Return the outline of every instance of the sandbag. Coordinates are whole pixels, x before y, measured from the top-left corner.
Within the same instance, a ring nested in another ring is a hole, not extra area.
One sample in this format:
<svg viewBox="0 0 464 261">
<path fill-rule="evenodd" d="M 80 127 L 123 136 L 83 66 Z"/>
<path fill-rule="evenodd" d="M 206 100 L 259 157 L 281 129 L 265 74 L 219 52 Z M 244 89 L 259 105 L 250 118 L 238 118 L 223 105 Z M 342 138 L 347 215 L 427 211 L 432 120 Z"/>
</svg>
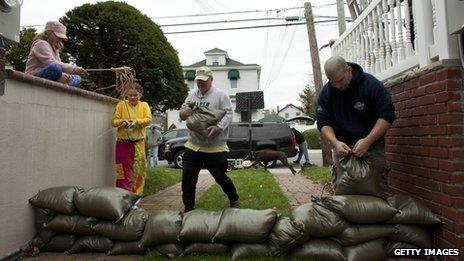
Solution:
<svg viewBox="0 0 464 261">
<path fill-rule="evenodd" d="M 222 211 L 213 211 L 197 210 L 193 210 L 188 212 L 183 215 L 182 228 L 180 232 L 179 237 L 180 241 L 183 242 L 210 243 L 215 235 L 218 228 L 222 213 Z"/>
<path fill-rule="evenodd" d="M 420 227 L 411 225 L 396 225 L 395 228 L 396 228 L 395 232 L 390 235 L 389 239 L 393 242 L 400 242 L 407 243 L 418 246 L 421 248 L 431 248 L 432 244 L 432 240 L 430 234 L 424 229 Z"/>
<path fill-rule="evenodd" d="M 393 217 L 397 212 L 397 210 L 386 203 L 383 199 L 371 196 L 359 195 L 347 195 L 343 196 L 330 196 L 318 199 L 324 206 L 334 211 L 348 221 L 359 224 L 370 224 L 383 222 Z"/>
<path fill-rule="evenodd" d="M 403 195 L 394 195 L 386 199 L 387 203 L 391 206 L 398 210 L 399 210 L 392 218 L 387 221 L 388 223 L 397 224 L 406 224 L 427 225 L 431 225 L 436 224 L 441 222 L 440 219 L 423 204 L 419 201 L 409 196 Z"/>
<path fill-rule="evenodd" d="M 226 245 L 221 243 L 193 243 L 188 245 L 187 245 L 181 255 L 186 256 L 192 254 L 214 254 L 227 253 L 229 250 L 229 246 Z"/>
<path fill-rule="evenodd" d="M 148 249 L 148 253 L 152 256 L 164 256 L 169 258 L 173 258 L 181 255 L 183 251 L 183 249 L 181 245 L 177 244 L 163 244 Z"/>
<path fill-rule="evenodd" d="M 367 260 L 372 261 L 383 261 L 387 258 L 386 243 L 386 239 L 378 239 L 371 241 L 360 244 L 354 246 L 344 247 L 343 251 L 347 261 L 363 261 Z"/>
<path fill-rule="evenodd" d="M 313 260 L 336 261 L 342 261 L 346 260 L 341 245 L 329 239 L 312 239 L 301 246 L 292 251 L 292 256 L 303 259 Z"/>
<path fill-rule="evenodd" d="M 70 250 L 67 252 L 71 253 L 92 252 L 107 252 L 112 249 L 113 243 L 110 239 L 100 236 L 83 236 L 85 237 L 78 238 L 72 246 Z"/>
<path fill-rule="evenodd" d="M 74 195 L 77 190 L 82 188 L 73 186 L 60 186 L 58 187 L 54 187 L 39 191 L 35 196 L 29 199 L 30 204 L 36 207 L 47 208 L 63 214 L 71 215 L 75 213 L 75 207 L 73 201 Z"/>
<path fill-rule="evenodd" d="M 260 257 L 269 256 L 270 254 L 270 249 L 268 245 L 264 244 L 235 244 L 230 247 L 231 252 L 231 256 L 233 260 L 238 259 L 256 257 Z"/>
<path fill-rule="evenodd" d="M 114 255 L 133 254 L 142 255 L 146 253 L 147 252 L 147 248 L 140 246 L 140 242 L 138 241 L 118 241 L 120 242 L 115 242 L 113 246 L 109 252 L 107 253 L 110 255 Z"/>
<path fill-rule="evenodd" d="M 388 242 L 387 245 L 387 255 L 388 257 L 397 258 L 400 256 L 396 255 L 395 254 L 395 249 L 419 249 L 420 247 L 410 244 L 402 242 Z M 418 255 L 420 256 L 409 256 L 410 257 L 421 258 L 422 256 Z M 403 258 L 408 257 L 406 256 L 401 256 L 401 258 Z"/>
<path fill-rule="evenodd" d="M 304 232 L 302 227 L 298 227 L 292 223 L 292 222 L 288 216 L 277 221 L 272 230 L 269 236 L 269 245 L 271 250 L 271 254 L 275 256 L 283 255 L 287 253 L 297 246 L 301 245 L 303 243 L 309 239 L 309 234 Z"/>
<path fill-rule="evenodd" d="M 206 138 L 209 134 L 207 130 L 209 126 L 217 125 L 221 119 L 226 115 L 226 111 L 207 107 L 199 106 L 195 106 L 193 109 L 193 113 L 187 118 L 186 125 L 188 129 Z"/>
<path fill-rule="evenodd" d="M 369 156 L 369 151 L 365 157 L 358 157 L 351 153 L 340 157 L 340 161 L 341 173 L 339 173 L 334 184 L 335 195 L 370 195 L 380 197 L 385 196 L 385 189 L 382 185 L 382 177 L 384 170 L 383 166 L 379 166 L 373 158 L 376 155 Z"/>
<path fill-rule="evenodd" d="M 70 250 L 76 241 L 76 237 L 73 235 L 68 235 L 60 234 L 53 237 L 50 242 L 47 243 L 41 250 L 45 252 L 64 252 Z"/>
<path fill-rule="evenodd" d="M 130 209 L 138 199 L 139 197 L 131 192 L 120 188 L 112 187 L 97 187 L 86 190 L 81 189 L 76 192 L 74 203 L 77 209 L 84 215 L 85 215 L 116 222 L 123 218 L 123 217 Z"/>
<path fill-rule="evenodd" d="M 148 218 L 148 212 L 143 209 L 133 209 L 128 212 L 120 222 L 116 223 L 107 221 L 103 221 L 96 224 L 92 228 L 95 232 L 112 240 L 131 241 L 135 240 L 139 240 L 142 236 L 144 231 L 146 222 Z"/>
<path fill-rule="evenodd" d="M 350 226 L 341 233 L 335 237 L 330 238 L 343 246 L 350 246 L 355 245 L 369 241 L 381 238 L 385 238 L 387 237 L 396 231 L 395 227 L 391 225 L 360 225 L 356 226 Z"/>
<path fill-rule="evenodd" d="M 178 242 L 178 237 L 180 233 L 182 226 L 182 218 L 179 212 L 175 211 L 162 210 L 151 213 L 146 224 L 144 232 L 141 241 L 141 245 L 147 247 L 163 244 L 174 243 Z"/>
<path fill-rule="evenodd" d="M 252 243 L 262 243 L 266 241 L 277 219 L 277 214 L 275 210 L 271 209 L 264 210 L 244 209 L 229 208 L 224 211 L 220 220 L 218 229 L 213 239 L 214 242 L 229 242 Z"/>
<path fill-rule="evenodd" d="M 50 209 L 44 208 L 34 207 L 34 223 L 37 234 L 42 240 L 44 244 L 48 243 L 56 234 L 56 232 L 46 227 L 47 225 L 55 216 L 54 212 Z"/>
<path fill-rule="evenodd" d="M 64 215 L 57 215 L 48 223 L 46 227 L 60 233 L 78 235 L 83 235 L 81 236 L 90 235 L 94 235 L 95 233 L 91 226 L 95 225 L 98 221 L 96 218 L 77 215 L 72 216 Z"/>
<path fill-rule="evenodd" d="M 327 237 L 336 235 L 342 232 L 349 224 L 336 213 L 314 202 L 301 205 L 293 208 L 291 216 L 291 219 L 294 223 L 304 227 L 304 231 L 311 236 L 318 237 Z"/>
</svg>

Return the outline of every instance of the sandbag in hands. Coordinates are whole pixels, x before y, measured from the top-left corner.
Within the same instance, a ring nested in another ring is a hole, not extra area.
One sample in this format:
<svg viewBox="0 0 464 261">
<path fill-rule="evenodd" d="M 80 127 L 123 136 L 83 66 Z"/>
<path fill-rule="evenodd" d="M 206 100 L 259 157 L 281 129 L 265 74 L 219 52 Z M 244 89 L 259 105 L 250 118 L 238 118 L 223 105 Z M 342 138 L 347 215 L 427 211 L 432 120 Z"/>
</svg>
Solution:
<svg viewBox="0 0 464 261">
<path fill-rule="evenodd" d="M 189 104 L 189 106 L 193 111 L 191 115 L 187 119 L 186 124 L 188 129 L 200 135 L 205 138 L 219 134 L 220 129 L 216 126 L 226 114 L 226 111 L 207 107 L 200 106 L 196 106 L 193 104 Z M 212 128 L 217 128 L 216 130 L 212 130 Z"/>
</svg>

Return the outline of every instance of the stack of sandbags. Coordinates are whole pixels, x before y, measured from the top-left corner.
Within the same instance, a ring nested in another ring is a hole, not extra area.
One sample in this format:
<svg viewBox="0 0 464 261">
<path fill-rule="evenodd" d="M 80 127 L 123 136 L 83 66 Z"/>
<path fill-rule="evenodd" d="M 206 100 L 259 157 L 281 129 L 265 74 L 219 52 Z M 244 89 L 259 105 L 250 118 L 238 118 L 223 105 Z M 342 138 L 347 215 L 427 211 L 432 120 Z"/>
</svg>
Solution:
<svg viewBox="0 0 464 261">
<path fill-rule="evenodd" d="M 65 252 L 73 253 L 86 252 L 118 252 L 121 248 L 121 244 L 125 245 L 130 242 L 140 240 L 149 214 L 141 209 L 133 208 L 139 196 L 125 190 L 112 187 L 99 187 L 86 190 L 80 187 L 68 186 L 55 187 L 40 191 L 28 201 L 35 207 L 35 219 L 37 236 L 29 243 L 42 251 Z"/>
<path fill-rule="evenodd" d="M 394 248 L 431 248 L 431 237 L 421 225 L 430 225 L 438 223 L 439 219 L 429 210 L 419 202 L 410 197 L 397 195 L 391 197 L 386 200 L 374 196 L 358 195 L 337 195 L 313 199 L 313 202 L 294 208 L 291 217 L 292 222 L 303 227 L 311 239 L 292 251 L 293 256 L 303 258 L 311 258 L 317 260 L 383 260 L 392 255 Z"/>
</svg>

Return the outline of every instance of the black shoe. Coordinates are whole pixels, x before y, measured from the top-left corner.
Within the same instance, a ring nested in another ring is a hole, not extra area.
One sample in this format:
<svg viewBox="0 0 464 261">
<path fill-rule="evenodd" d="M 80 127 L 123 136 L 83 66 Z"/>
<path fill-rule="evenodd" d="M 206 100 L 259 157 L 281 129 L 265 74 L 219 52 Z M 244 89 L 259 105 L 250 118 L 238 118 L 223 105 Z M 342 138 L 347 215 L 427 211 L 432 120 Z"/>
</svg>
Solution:
<svg viewBox="0 0 464 261">
<path fill-rule="evenodd" d="M 239 200 L 235 200 L 237 201 L 230 202 L 230 208 L 240 208 L 240 202 Z"/>
<path fill-rule="evenodd" d="M 293 163 L 298 164 L 301 162 L 296 160 L 294 161 L 293 162 Z"/>
<path fill-rule="evenodd" d="M 186 208 L 188 207 L 184 208 L 184 212 L 182 213 L 186 213 L 191 211 L 195 209 L 193 208 Z"/>
<path fill-rule="evenodd" d="M 309 162 L 305 162 L 302 166 L 307 167 L 315 167 L 316 165 Z"/>
</svg>

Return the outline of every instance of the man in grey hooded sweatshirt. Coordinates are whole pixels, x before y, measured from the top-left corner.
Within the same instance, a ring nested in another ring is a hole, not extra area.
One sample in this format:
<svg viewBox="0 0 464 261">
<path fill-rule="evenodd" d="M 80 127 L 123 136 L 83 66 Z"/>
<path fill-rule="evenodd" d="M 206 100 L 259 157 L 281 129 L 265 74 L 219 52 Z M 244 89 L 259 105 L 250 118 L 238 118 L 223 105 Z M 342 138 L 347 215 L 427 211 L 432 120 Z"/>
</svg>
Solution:
<svg viewBox="0 0 464 261">
<path fill-rule="evenodd" d="M 202 167 L 206 167 L 227 196 L 230 202 L 230 207 L 239 208 L 240 206 L 239 198 L 234 184 L 226 174 L 228 165 L 227 156 L 229 149 L 227 145 L 227 140 L 229 132 L 229 126 L 232 120 L 232 105 L 230 99 L 227 94 L 219 89 L 212 86 L 213 76 L 210 68 L 204 66 L 197 69 L 195 78 L 198 89 L 191 92 L 186 99 L 179 113 L 181 119 L 186 120 L 193 112 L 188 105 L 193 103 L 197 106 L 202 106 L 226 111 L 225 115 L 217 125 L 212 125 L 207 128 L 208 136 L 204 137 L 196 132 L 190 131 L 188 140 L 185 145 L 185 151 L 183 157 L 182 188 L 182 197 L 185 209 L 185 213 L 195 208 L 195 191 L 199 173 Z"/>
</svg>

